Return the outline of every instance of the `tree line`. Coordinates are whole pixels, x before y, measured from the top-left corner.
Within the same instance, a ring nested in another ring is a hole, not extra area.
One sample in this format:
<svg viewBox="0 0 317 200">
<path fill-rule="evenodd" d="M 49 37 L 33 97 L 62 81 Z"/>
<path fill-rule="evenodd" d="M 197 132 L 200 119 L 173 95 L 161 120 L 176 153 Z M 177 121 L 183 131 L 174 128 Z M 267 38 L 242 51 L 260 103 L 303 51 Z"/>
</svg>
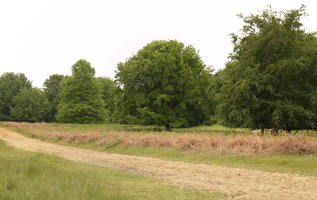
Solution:
<svg viewBox="0 0 317 200">
<path fill-rule="evenodd" d="M 263 130 L 269 128 L 274 130 L 283 129 L 289 131 L 295 129 L 315 129 L 317 124 L 317 41 L 316 34 L 307 32 L 300 21 L 301 17 L 306 15 L 304 5 L 298 9 L 290 10 L 286 12 L 277 12 L 269 8 L 256 15 L 240 16 L 244 23 L 240 34 L 231 34 L 234 47 L 225 68 L 215 73 L 212 68 L 205 65 L 198 52 L 193 46 L 186 46 L 182 43 L 174 40 L 164 41 L 153 41 L 144 47 L 124 62 L 118 64 L 115 79 L 95 77 L 95 69 L 86 60 L 79 60 L 72 67 L 72 76 L 54 74 L 44 81 L 43 89 L 33 88 L 31 82 L 24 74 L 4 73 L 0 78 L 0 121 L 25 121 L 34 122 L 38 121 L 72 123 L 114 123 L 156 125 L 164 125 L 168 131 L 173 127 L 186 127 L 218 123 L 233 127 L 245 127 Z"/>
</svg>

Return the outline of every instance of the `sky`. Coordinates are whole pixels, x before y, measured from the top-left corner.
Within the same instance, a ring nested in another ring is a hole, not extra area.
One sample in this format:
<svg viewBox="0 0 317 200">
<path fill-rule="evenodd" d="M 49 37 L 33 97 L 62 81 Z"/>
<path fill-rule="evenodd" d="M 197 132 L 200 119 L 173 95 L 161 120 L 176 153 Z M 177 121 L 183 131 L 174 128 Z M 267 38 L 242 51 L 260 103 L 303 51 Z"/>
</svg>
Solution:
<svg viewBox="0 0 317 200">
<path fill-rule="evenodd" d="M 52 74 L 58 74 L 71 75 L 71 67 L 77 60 L 82 59 L 88 60 L 96 70 L 96 76 L 114 78 L 118 62 L 124 62 L 147 44 L 154 40 L 177 40 L 187 45 L 192 45 L 198 50 L 200 55 L 207 66 L 211 66 L 216 71 L 223 68 L 228 60 L 228 54 L 233 51 L 229 33 L 238 33 L 244 23 L 235 15 L 241 13 L 245 16 L 258 13 L 270 4 L 275 11 L 297 9 L 303 4 L 306 4 L 308 16 L 304 17 L 302 21 L 306 30 L 310 32 L 317 31 L 317 1 L 311 0 L 276 0 L 272 1 L 266 0 L 224 0 L 218 1 L 204 0 L 63 0 L 0 0 L 0 75 L 6 72 L 24 73 L 33 82 L 33 86 L 42 87 L 45 80 Z"/>
</svg>

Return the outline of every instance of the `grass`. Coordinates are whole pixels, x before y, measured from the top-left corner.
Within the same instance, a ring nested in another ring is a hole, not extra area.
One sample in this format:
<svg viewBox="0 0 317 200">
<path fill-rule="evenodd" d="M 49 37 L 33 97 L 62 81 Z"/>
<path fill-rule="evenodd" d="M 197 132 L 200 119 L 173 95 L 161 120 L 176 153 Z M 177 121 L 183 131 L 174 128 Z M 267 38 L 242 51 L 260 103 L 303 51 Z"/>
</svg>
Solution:
<svg viewBox="0 0 317 200">
<path fill-rule="evenodd" d="M 44 124 L 38 124 L 16 123 L 10 125 L 10 127 L 28 136 L 36 137 L 51 142 L 102 151 L 134 155 L 138 155 L 173 160 L 197 163 L 213 164 L 233 167 L 254 169 L 273 172 L 292 173 L 317 176 L 317 164 L 316 141 L 316 137 L 298 136 L 282 136 L 276 137 L 266 136 L 262 137 L 245 133 L 239 134 L 226 134 L 210 132 L 206 132 L 201 134 L 194 132 L 190 129 L 182 132 L 171 133 L 161 132 L 115 132 L 112 128 L 117 125 L 86 125 Z M 202 148 L 206 143 L 208 137 L 213 139 L 220 137 L 214 141 L 221 146 L 224 142 L 232 151 L 226 150 L 222 151 Z M 174 144 L 179 145 L 179 141 L 182 142 L 180 148 L 173 146 Z M 313 147 L 313 152 L 307 151 Z M 218 130 L 222 128 L 217 126 Z M 208 130 L 208 127 L 202 129 Z"/>
<path fill-rule="evenodd" d="M 216 125 L 208 126 L 202 126 L 187 128 L 179 128 L 175 129 L 175 132 L 187 132 L 204 133 L 208 133 L 212 132 L 215 133 L 230 134 L 234 134 L 238 133 L 240 134 L 242 133 L 247 134 L 252 133 L 252 130 L 247 128 L 231 128 L 220 125 L 214 124 Z"/>
<path fill-rule="evenodd" d="M 155 179 L 150 178 L 107 169 L 95 166 L 67 161 L 57 157 L 23 151 L 6 146 L 1 140 L 0 143 L 0 200 L 7 200 L 46 199 L 48 200 L 63 199 L 73 200 L 77 199 L 111 200 L 168 199 L 222 199 L 228 196 L 221 193 L 210 193 L 206 191 L 199 191 L 178 188 L 178 187 L 166 185 Z"/>
<path fill-rule="evenodd" d="M 163 126 L 149 126 L 151 125 L 146 126 L 138 125 L 116 124 L 74 124 L 52 123 L 47 123 L 46 122 L 44 126 L 40 126 L 44 124 L 38 123 L 32 124 L 32 126 L 36 125 L 37 128 L 43 128 L 46 130 L 50 129 L 66 131 L 71 131 L 75 132 L 88 133 L 92 131 L 97 131 L 105 133 L 110 132 L 114 132 L 114 131 L 118 132 L 122 131 L 129 132 L 137 132 L 141 134 L 150 132 L 154 132 L 158 134 L 162 134 L 166 128 Z M 187 128 L 174 128 L 172 131 L 179 134 L 193 132 L 202 134 L 211 132 L 215 133 L 216 132 L 227 134 L 242 133 L 252 133 L 251 129 L 241 128 L 234 128 L 236 129 L 226 127 L 219 125 L 214 125 L 210 126 L 203 126 Z M 0 122 L 1 124 L 6 125 L 10 125 L 16 122 Z M 26 125 L 29 123 L 20 123 Z"/>
<path fill-rule="evenodd" d="M 93 131 L 98 131 L 102 133 L 115 132 L 122 132 L 120 131 L 129 132 L 133 132 L 141 134 L 146 134 L 150 132 L 158 134 L 164 134 L 166 129 L 162 126 L 146 126 L 138 125 L 116 124 L 74 124 L 52 123 L 47 123 L 43 124 L 39 123 L 35 123 L 31 126 L 36 126 L 37 129 L 49 130 L 66 131 L 70 131 L 84 133 L 89 133 Z M 227 127 L 220 125 L 216 124 L 211 126 L 200 126 L 188 128 L 174 128 L 173 133 L 181 134 L 192 133 L 204 135 L 210 135 L 210 133 L 214 134 L 215 133 L 219 133 L 227 135 L 244 134 L 254 134 L 260 132 L 257 130 L 253 130 L 246 128 L 233 128 Z M 294 135 L 317 136 L 317 132 L 313 130 L 296 130 L 291 132 Z M 16 122 L 0 122 L 0 125 L 10 126 Z M 265 130 L 265 134 L 268 135 L 270 134 L 270 130 Z M 280 134 L 285 135 L 285 132 L 280 131 Z M 19 123 L 26 125 L 29 123 Z"/>
<path fill-rule="evenodd" d="M 220 154 L 201 151 L 199 152 L 189 152 L 178 150 L 168 149 L 162 148 L 138 147 L 124 147 L 117 146 L 113 147 L 106 147 L 104 151 L 108 152 L 132 155 L 137 155 L 171 160 L 188 162 L 193 163 L 200 163 L 212 165 L 218 165 L 238 168 L 242 168 L 272 172 L 288 173 L 315 176 L 317 176 L 317 154 L 307 155 L 287 155 L 283 154 L 279 155 L 246 155 L 224 154 Z M 94 148 L 81 145 L 74 145 L 78 147 Z"/>
</svg>

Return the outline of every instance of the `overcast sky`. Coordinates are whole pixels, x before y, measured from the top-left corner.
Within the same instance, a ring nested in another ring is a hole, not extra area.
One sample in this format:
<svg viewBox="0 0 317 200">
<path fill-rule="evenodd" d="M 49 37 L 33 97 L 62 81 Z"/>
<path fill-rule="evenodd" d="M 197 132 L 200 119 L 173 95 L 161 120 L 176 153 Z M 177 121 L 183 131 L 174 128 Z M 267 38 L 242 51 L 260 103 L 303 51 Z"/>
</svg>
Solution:
<svg viewBox="0 0 317 200">
<path fill-rule="evenodd" d="M 299 8 L 301 4 L 305 4 L 309 15 L 301 20 L 308 31 L 317 31 L 317 1 L 311 0 L 277 0 L 273 1 L 255 0 L 223 0 L 217 1 L 205 0 L 98 0 L 0 0 L 0 75 L 6 72 L 23 72 L 32 81 L 34 86 L 42 87 L 44 80 L 54 73 L 71 75 L 71 66 L 79 59 L 87 59 L 96 70 L 96 75 L 114 78 L 117 62 L 123 62 L 152 40 L 162 40 L 175 39 L 189 45 L 193 45 L 199 52 L 206 65 L 211 66 L 217 70 L 223 68 L 232 49 L 231 41 L 228 35 L 232 32 L 237 33 L 242 26 L 242 21 L 235 15 L 239 13 L 246 15 L 257 12 L 266 8 L 267 4 L 271 4 L 273 10 L 286 10 Z"/>
</svg>

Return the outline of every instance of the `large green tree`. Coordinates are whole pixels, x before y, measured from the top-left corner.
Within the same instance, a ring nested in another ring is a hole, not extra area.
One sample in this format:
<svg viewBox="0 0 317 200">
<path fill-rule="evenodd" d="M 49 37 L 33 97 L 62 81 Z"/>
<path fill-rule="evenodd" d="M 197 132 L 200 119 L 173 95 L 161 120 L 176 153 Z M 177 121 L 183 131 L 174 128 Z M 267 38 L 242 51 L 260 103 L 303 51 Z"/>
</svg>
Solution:
<svg viewBox="0 0 317 200">
<path fill-rule="evenodd" d="M 191 126 L 201 124 L 208 120 L 212 111 L 208 99 L 207 91 L 212 76 L 211 72 L 204 64 L 194 47 L 190 46 L 186 46 L 180 42 L 172 40 L 173 41 L 154 41 L 143 48 L 134 56 L 130 58 L 124 63 L 119 63 L 116 79 L 122 90 L 122 95 L 120 103 L 120 119 L 125 123 L 137 123 L 148 124 L 165 125 L 168 130 L 172 126 L 178 127 L 181 126 Z"/>
<path fill-rule="evenodd" d="M 14 100 L 15 96 L 19 93 L 21 89 L 26 88 L 31 88 L 32 84 L 23 73 L 20 73 L 16 74 L 12 72 L 7 72 L 0 76 L 0 121 L 6 121 L 13 120 L 10 113 L 10 108 L 14 106 Z"/>
<path fill-rule="evenodd" d="M 90 63 L 84 60 L 78 60 L 72 67 L 72 76 L 68 77 L 62 81 L 61 85 L 60 98 L 60 102 L 58 106 L 57 120 L 60 122 L 73 123 L 99 123 L 105 121 L 105 114 L 104 103 L 102 99 L 101 86 L 95 77 L 95 69 L 91 67 Z"/>
<path fill-rule="evenodd" d="M 49 104 L 46 96 L 40 89 L 36 88 L 24 88 L 15 96 L 13 100 L 14 104 L 10 111 L 12 116 L 15 121 L 36 122 L 38 122 L 43 121 L 45 116 L 49 109 Z"/>
<path fill-rule="evenodd" d="M 48 79 L 46 79 L 43 85 L 44 87 L 43 89 L 47 97 L 50 104 L 50 108 L 49 111 L 46 116 L 46 121 L 52 122 L 56 121 L 57 107 L 59 103 L 60 97 L 59 99 L 59 94 L 61 87 L 61 83 L 65 78 L 65 76 L 63 75 L 53 74 L 55 75 L 51 75 Z"/>
<path fill-rule="evenodd" d="M 305 14 L 305 8 L 303 5 L 300 9 L 292 10 L 285 12 L 275 12 L 270 8 L 257 15 L 252 15 L 245 17 L 241 16 L 245 23 L 243 27 L 241 36 L 232 35 L 234 46 L 234 50 L 231 56 L 231 61 L 227 63 L 226 67 L 222 73 L 221 89 L 218 98 L 218 115 L 223 122 L 230 125 L 257 128 L 291 129 L 310 128 L 316 123 L 317 117 L 315 106 L 316 102 L 317 74 L 317 41 L 314 33 L 307 33 L 300 21 L 301 17 Z"/>
</svg>

